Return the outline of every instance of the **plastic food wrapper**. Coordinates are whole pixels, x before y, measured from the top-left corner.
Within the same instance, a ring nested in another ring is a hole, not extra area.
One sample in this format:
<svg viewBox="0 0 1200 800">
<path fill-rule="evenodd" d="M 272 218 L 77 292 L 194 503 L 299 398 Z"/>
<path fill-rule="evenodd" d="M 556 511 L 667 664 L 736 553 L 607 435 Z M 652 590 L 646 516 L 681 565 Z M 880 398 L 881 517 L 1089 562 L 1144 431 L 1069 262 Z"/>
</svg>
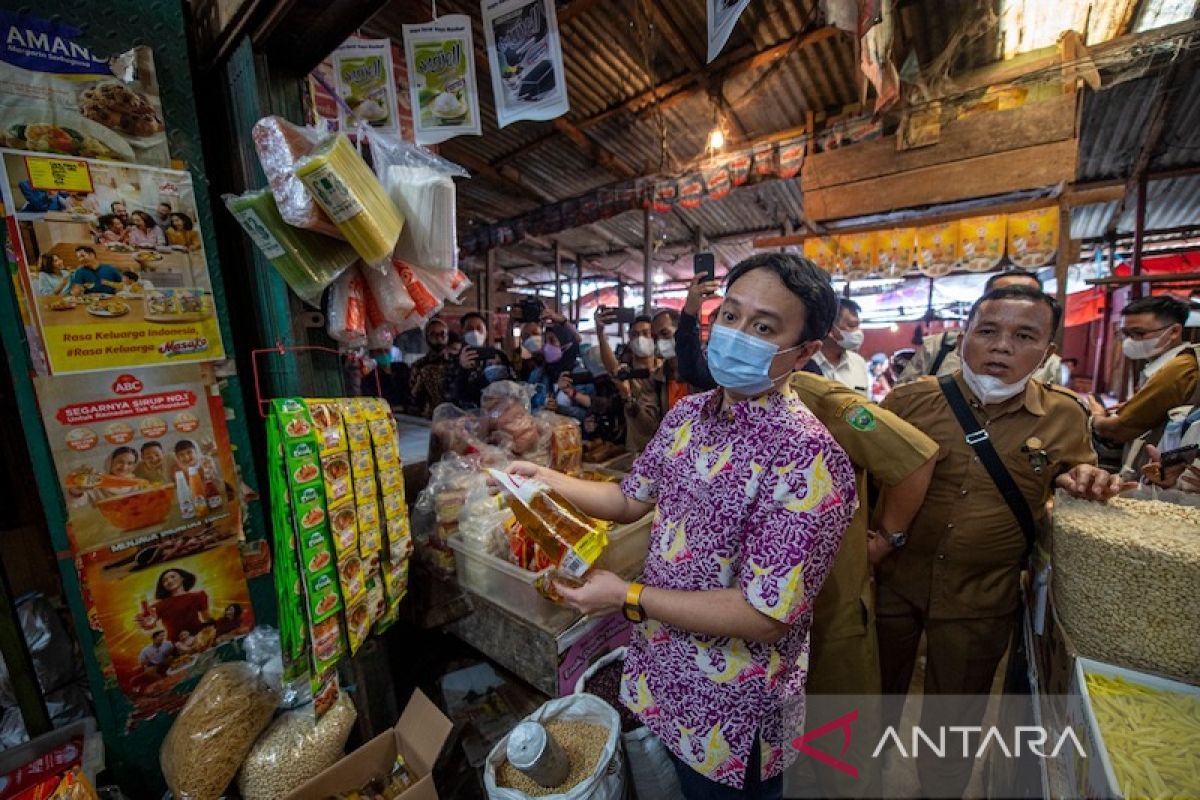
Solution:
<svg viewBox="0 0 1200 800">
<path fill-rule="evenodd" d="M 417 272 L 424 272 L 403 261 L 397 259 L 393 264 L 414 304 L 414 314 L 422 319 L 422 325 L 443 308 L 443 301 L 438 297 L 445 297 L 441 294 L 436 295 L 427 282 L 420 277 Z"/>
<path fill-rule="evenodd" d="M 343 755 L 346 742 L 353 730 L 357 714 L 349 695 L 343 691 L 327 713 L 318 720 L 311 706 L 290 711 L 279 716 L 256 741 L 238 774 L 237 784 L 243 800 L 275 800 L 286 795 L 309 779 L 336 763 Z"/>
<path fill-rule="evenodd" d="M 367 265 L 376 265 L 389 260 L 405 222 L 404 218 L 345 134 L 338 133 L 317 145 L 311 152 L 296 163 L 294 172 L 322 208 Z"/>
<path fill-rule="evenodd" d="M 243 229 L 297 295 L 310 305 L 319 306 L 321 293 L 357 259 L 357 254 L 346 242 L 289 225 L 281 216 L 273 194 L 265 189 L 237 195 L 230 194 L 222 196 L 227 208 L 237 218 Z"/>
<path fill-rule="evenodd" d="M 457 454 L 449 453 L 432 466 L 428 483 L 417 499 L 412 531 L 417 544 L 417 553 L 426 563 L 446 574 L 452 574 L 455 568 L 454 555 L 445 541 L 458 530 L 460 513 L 465 505 L 467 496 L 472 486 L 487 481 L 473 463 Z"/>
<path fill-rule="evenodd" d="M 471 487 L 459 515 L 459 537 L 463 543 L 478 551 L 505 560 L 511 560 L 510 540 L 506 532 L 516 525 L 516 518 L 502 496 L 491 494 L 486 481 Z"/>
<path fill-rule="evenodd" d="M 267 177 L 281 217 L 287 224 L 339 239 L 345 238 L 317 203 L 294 172 L 296 162 L 309 154 L 322 136 L 317 130 L 297 126 L 277 116 L 268 116 L 258 121 L 253 128 L 252 135 L 263 171 Z"/>
<path fill-rule="evenodd" d="M 254 666 L 246 662 L 227 662 L 210 668 L 203 676 L 164 738 L 160 751 L 160 762 L 165 780 L 176 800 L 219 800 L 261 732 L 270 721 L 280 697 L 265 684 Z"/>
<path fill-rule="evenodd" d="M 420 321 L 412 319 L 416 306 L 406 287 L 397 269 L 390 262 L 378 267 L 369 267 L 362 270 L 371 298 L 383 319 L 398 327 L 399 332 L 420 326 Z"/>
<path fill-rule="evenodd" d="M 542 435 L 541 450 L 550 468 L 568 475 L 578 476 L 582 469 L 583 444 L 582 437 L 582 429 L 578 421 L 552 412 L 541 411 L 536 415 Z"/>
<path fill-rule="evenodd" d="M 358 267 L 355 266 L 345 272 L 333 283 L 328 300 L 327 315 L 327 333 L 333 339 L 348 347 L 360 347 L 368 343 L 368 313 L 367 284 Z"/>
<path fill-rule="evenodd" d="M 497 470 L 488 470 L 491 477 L 509 497 L 508 504 L 525 531 L 550 558 L 551 565 L 569 577 L 580 578 L 588 571 L 608 545 L 607 527 L 586 515 L 564 497 L 539 480 L 507 475 Z"/>
<path fill-rule="evenodd" d="M 443 271 L 427 269 L 417 264 L 408 264 L 416 277 L 436 295 L 442 297 L 447 302 L 456 304 L 461 302 L 461 298 L 473 284 L 464 272 L 457 269 Z"/>
</svg>

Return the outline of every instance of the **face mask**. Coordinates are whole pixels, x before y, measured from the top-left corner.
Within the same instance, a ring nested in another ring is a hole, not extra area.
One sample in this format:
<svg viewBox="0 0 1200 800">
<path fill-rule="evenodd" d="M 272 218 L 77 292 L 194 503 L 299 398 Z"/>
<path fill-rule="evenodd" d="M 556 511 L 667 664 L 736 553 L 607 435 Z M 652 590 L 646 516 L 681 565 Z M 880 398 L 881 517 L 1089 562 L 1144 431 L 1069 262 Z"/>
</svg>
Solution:
<svg viewBox="0 0 1200 800">
<path fill-rule="evenodd" d="M 630 340 L 630 347 L 635 356 L 645 358 L 653 355 L 655 351 L 653 341 L 650 337 L 644 336 L 638 336 Z"/>
<path fill-rule="evenodd" d="M 1157 337 L 1147 340 L 1140 340 L 1129 338 L 1125 338 L 1122 343 L 1122 350 L 1125 356 L 1132 360 L 1148 360 L 1158 355 L 1163 339 L 1170 329 L 1164 331 Z"/>
<path fill-rule="evenodd" d="M 758 338 L 723 325 L 713 325 L 707 352 L 708 364 L 714 380 L 722 387 L 742 394 L 753 395 L 767 391 L 774 383 L 775 379 L 770 376 L 770 369 L 774 359 L 777 355 L 799 349 L 800 345 L 781 351 L 778 346 Z"/>
<path fill-rule="evenodd" d="M 547 364 L 554 364 L 558 362 L 562 359 L 563 353 L 562 348 L 556 345 L 551 344 L 546 344 L 542 349 L 543 355 Z"/>
<path fill-rule="evenodd" d="M 531 354 L 537 353 L 541 351 L 543 346 L 542 337 L 540 336 L 530 336 L 525 339 L 523 343 L 524 348 Z"/>
<path fill-rule="evenodd" d="M 465 333 L 463 337 L 466 344 L 473 347 L 482 347 L 486 340 L 486 335 L 476 330 L 472 330 Z"/>
<path fill-rule="evenodd" d="M 861 330 L 849 331 L 849 332 L 838 329 L 839 343 L 843 349 L 851 351 L 858 351 L 861 347 L 864 341 L 864 334 Z"/>
<path fill-rule="evenodd" d="M 484 377 L 488 384 L 503 380 L 508 379 L 508 368 L 502 365 L 489 365 L 484 368 Z"/>
<path fill-rule="evenodd" d="M 572 403 L 570 396 L 560 389 L 556 394 L 556 402 L 561 407 L 571 407 Z"/>
<path fill-rule="evenodd" d="M 1001 403 L 1015 396 L 1023 391 L 1035 372 L 1037 372 L 1044 358 L 1043 353 L 1043 359 L 1039 359 L 1038 365 L 1020 380 L 1014 383 L 1006 383 L 997 377 L 988 375 L 981 375 L 973 372 L 964 359 L 962 363 L 962 367 L 964 380 L 980 402 L 986 405 Z"/>
<path fill-rule="evenodd" d="M 675 358 L 676 354 L 675 343 L 673 339 L 658 339 L 656 345 L 658 354 L 664 359 L 670 359 Z"/>
</svg>

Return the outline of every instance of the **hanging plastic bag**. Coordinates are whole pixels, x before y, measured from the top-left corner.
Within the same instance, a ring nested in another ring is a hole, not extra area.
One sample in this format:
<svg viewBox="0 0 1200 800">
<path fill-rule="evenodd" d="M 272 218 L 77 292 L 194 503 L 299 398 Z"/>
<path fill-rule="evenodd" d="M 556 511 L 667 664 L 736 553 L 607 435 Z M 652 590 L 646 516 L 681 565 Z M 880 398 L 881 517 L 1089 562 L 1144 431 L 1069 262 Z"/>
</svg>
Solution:
<svg viewBox="0 0 1200 800">
<path fill-rule="evenodd" d="M 374 169 L 388 195 L 404 215 L 407 222 L 397 243 L 395 253 L 398 258 L 434 270 L 453 270 L 457 268 L 456 199 L 455 177 L 470 178 L 467 171 L 424 148 L 366 128 L 366 137 L 370 143 Z"/>
<path fill-rule="evenodd" d="M 267 177 L 281 217 L 287 224 L 344 240 L 342 234 L 312 197 L 293 171 L 298 160 L 308 155 L 322 137 L 321 131 L 299 127 L 277 116 L 269 116 L 261 119 L 254 126 L 252 135 L 262 168 Z"/>
<path fill-rule="evenodd" d="M 429 285 L 417 275 L 417 271 L 412 265 L 401 260 L 395 260 L 393 264 L 414 303 L 414 314 L 426 321 L 439 312 L 443 306 L 442 299 L 431 290 Z"/>
<path fill-rule="evenodd" d="M 280 214 L 275 197 L 270 191 L 264 189 L 236 195 L 228 194 L 223 196 L 226 207 L 237 218 L 243 229 L 297 295 L 310 305 L 319 306 L 321 293 L 357 259 L 357 254 L 346 242 L 288 224 Z"/>
<path fill-rule="evenodd" d="M 333 339 L 348 347 L 360 347 L 366 345 L 368 340 L 367 315 L 367 285 L 359 268 L 355 266 L 348 270 L 334 282 L 329 293 L 327 313 L 327 333 Z"/>
<path fill-rule="evenodd" d="M 460 303 L 463 295 L 472 287 L 472 283 L 465 273 L 459 270 L 434 270 L 426 269 L 417 264 L 408 264 L 414 276 L 422 282 L 433 294 L 442 298 L 447 302 L 454 304 Z"/>
<path fill-rule="evenodd" d="M 369 291 L 383 318 L 399 328 L 400 333 L 412 327 L 409 318 L 416 308 L 414 301 L 409 294 L 399 273 L 392 264 L 389 263 L 379 268 L 370 268 L 363 270 Z"/>
</svg>

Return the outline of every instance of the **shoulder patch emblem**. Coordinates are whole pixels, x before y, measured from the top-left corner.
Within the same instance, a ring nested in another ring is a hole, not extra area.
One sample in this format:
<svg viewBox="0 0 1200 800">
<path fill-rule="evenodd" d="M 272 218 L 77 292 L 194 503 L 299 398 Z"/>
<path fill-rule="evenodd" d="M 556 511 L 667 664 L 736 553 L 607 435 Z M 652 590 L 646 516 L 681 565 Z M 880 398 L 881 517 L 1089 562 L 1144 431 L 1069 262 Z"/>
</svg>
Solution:
<svg viewBox="0 0 1200 800">
<path fill-rule="evenodd" d="M 876 419 L 874 414 L 865 406 L 856 404 L 851 406 L 844 411 L 842 416 L 845 422 L 855 429 L 861 431 L 865 432 L 873 430 L 876 425 Z"/>
</svg>

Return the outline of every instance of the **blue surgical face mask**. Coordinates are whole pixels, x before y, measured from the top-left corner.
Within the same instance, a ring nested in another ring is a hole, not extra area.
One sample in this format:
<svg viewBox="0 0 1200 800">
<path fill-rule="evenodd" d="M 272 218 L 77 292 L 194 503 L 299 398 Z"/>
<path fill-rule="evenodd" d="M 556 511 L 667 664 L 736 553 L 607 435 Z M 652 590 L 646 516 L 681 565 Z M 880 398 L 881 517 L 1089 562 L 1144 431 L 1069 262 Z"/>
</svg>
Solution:
<svg viewBox="0 0 1200 800">
<path fill-rule="evenodd" d="M 496 365 L 490 365 L 485 367 L 483 372 L 486 382 L 490 384 L 497 381 L 506 380 L 509 375 L 508 368 L 501 364 Z"/>
<path fill-rule="evenodd" d="M 764 340 L 723 325 L 713 325 L 707 351 L 708 364 L 713 378 L 718 384 L 726 389 L 747 395 L 755 395 L 765 392 L 773 386 L 775 379 L 770 376 L 770 369 L 774 358 L 780 354 L 799 349 L 801 345 L 782 350 L 776 345 Z"/>
</svg>

